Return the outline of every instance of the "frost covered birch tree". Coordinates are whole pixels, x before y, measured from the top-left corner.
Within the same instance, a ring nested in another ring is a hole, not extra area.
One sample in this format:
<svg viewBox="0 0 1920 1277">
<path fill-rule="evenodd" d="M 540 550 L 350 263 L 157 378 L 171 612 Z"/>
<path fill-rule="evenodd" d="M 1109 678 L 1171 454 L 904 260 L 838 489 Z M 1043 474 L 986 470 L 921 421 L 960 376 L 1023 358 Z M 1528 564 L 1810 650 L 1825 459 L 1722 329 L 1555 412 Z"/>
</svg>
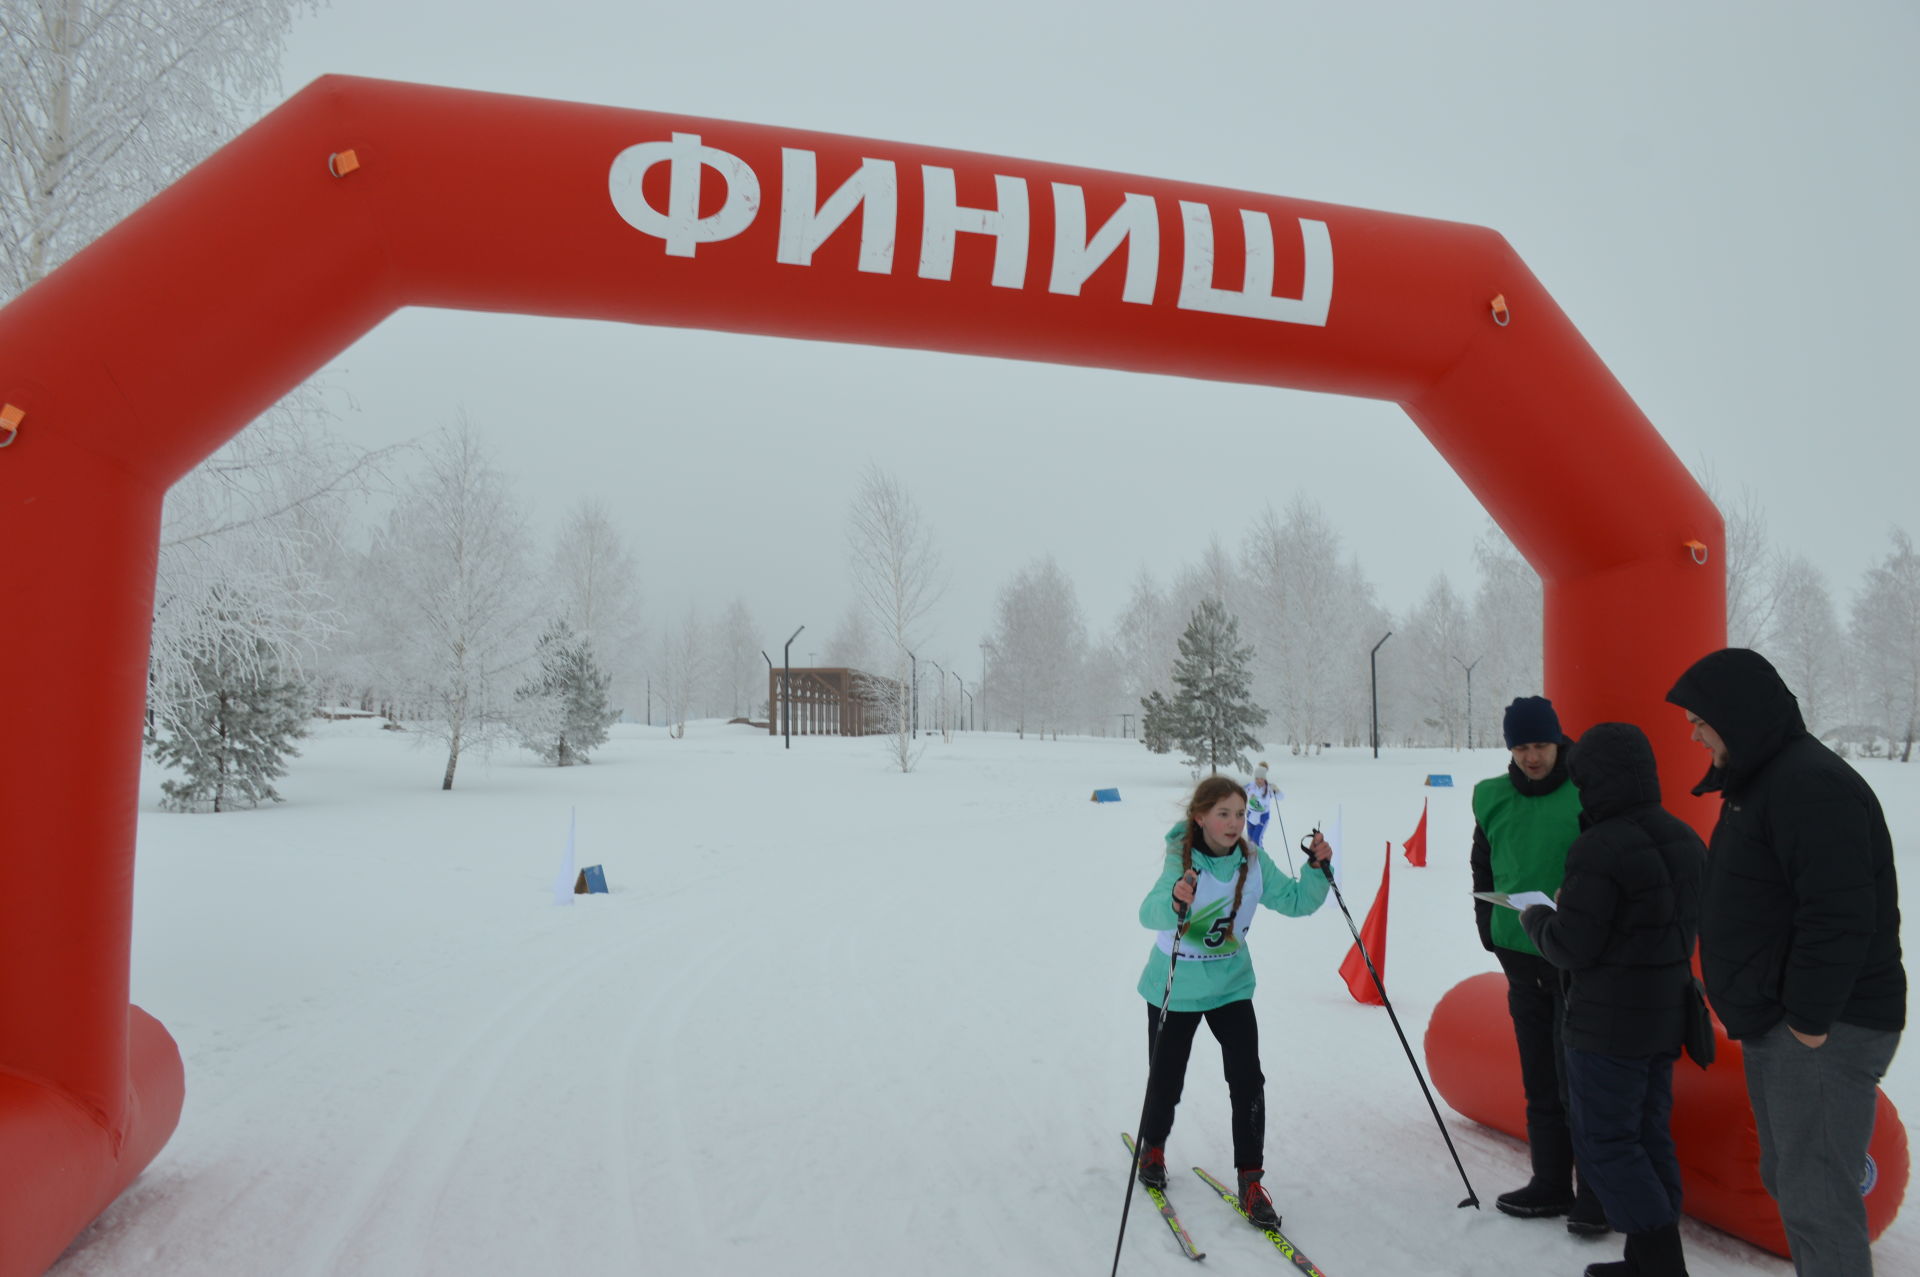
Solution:
<svg viewBox="0 0 1920 1277">
<path fill-rule="evenodd" d="M 385 661 L 391 684 L 400 687 L 416 729 L 448 747 L 442 789 L 451 789 L 463 751 L 486 748 L 511 733 L 513 676 L 531 655 L 536 618 L 542 613 L 542 601 L 531 594 L 526 573 L 527 536 L 524 516 L 465 418 L 429 447 L 426 468 L 400 496 L 385 528 L 377 534 L 369 557 L 386 644 Z"/>
<path fill-rule="evenodd" d="M 1743 487 L 1734 495 L 1723 495 L 1711 474 L 1702 484 L 1722 514 L 1725 531 L 1725 578 L 1728 644 L 1735 647 L 1764 648 L 1771 637 L 1777 600 L 1778 559 L 1770 543 L 1766 515 L 1752 489 Z"/>
<path fill-rule="evenodd" d="M 1791 554 L 1778 559 L 1773 590 L 1776 601 L 1773 618 L 1773 636 L 1766 650 L 1782 677 L 1797 696 L 1806 726 L 1817 735 L 1838 724 L 1845 711 L 1847 643 L 1823 574 L 1803 555 Z"/>
<path fill-rule="evenodd" d="M 1901 761 L 1911 761 L 1915 739 L 1920 736 L 1920 557 L 1906 531 L 1897 527 L 1890 533 L 1891 547 L 1885 559 L 1869 571 L 1853 603 L 1851 620 L 1862 705 L 1877 718 L 1881 730 L 1901 752 Z"/>
<path fill-rule="evenodd" d="M 367 678 L 346 614 L 354 562 L 345 545 L 354 502 L 387 485 L 387 468 L 406 445 L 369 452 L 338 448 L 311 396 L 291 396 L 173 486 L 164 505 L 156 571 L 150 665 L 149 719 L 165 723 L 177 712 L 176 693 L 192 684 L 185 676 L 206 651 L 219 648 L 260 667 L 299 673 L 327 693 Z M 246 607 L 227 606 L 243 597 Z"/>
<path fill-rule="evenodd" d="M 1145 699 L 1158 690 L 1164 697 L 1172 691 L 1171 672 L 1179 654 L 1179 643 L 1194 612 L 1208 599 L 1224 602 L 1238 594 L 1240 583 L 1225 548 L 1216 539 L 1210 542 L 1198 562 L 1177 572 L 1171 584 L 1163 591 L 1150 573 L 1142 569 L 1136 577 L 1126 608 L 1116 623 L 1114 641 L 1123 675 L 1127 700 Z"/>
<path fill-rule="evenodd" d="M 690 604 L 681 619 L 662 630 L 654 662 L 654 693 L 662 699 L 666 723 L 673 738 L 682 738 L 695 701 L 707 679 L 710 667 L 708 634 L 697 605 Z"/>
<path fill-rule="evenodd" d="M 1282 519 L 1269 507 L 1255 520 L 1242 549 L 1242 570 L 1246 585 L 1241 605 L 1256 651 L 1255 694 L 1278 710 L 1281 731 L 1295 754 L 1341 737 L 1347 708 L 1354 694 L 1357 608 L 1353 575 L 1341 562 L 1339 538 L 1323 511 L 1312 501 L 1296 496 Z"/>
<path fill-rule="evenodd" d="M 1540 579 L 1498 526 L 1489 521 L 1475 544 L 1474 555 L 1479 574 L 1469 625 L 1471 653 L 1462 653 L 1464 661 L 1476 660 L 1472 736 L 1476 745 L 1501 743 L 1504 707 L 1517 697 L 1543 694 L 1543 659 L 1544 651 L 1543 591 Z"/>
<path fill-rule="evenodd" d="M 316 7 L 307 0 L 5 0 L 0 19 L 0 143 L 7 163 L 0 194 L 0 303 L 42 278 L 229 140 L 279 92 L 282 49 L 296 13 Z"/>
<path fill-rule="evenodd" d="M 1029 728 L 1058 737 L 1060 730 L 1082 720 L 1078 703 L 1087 657 L 1086 627 L 1072 585 L 1051 555 L 1044 555 L 1021 569 L 999 594 L 991 645 L 995 655 L 987 691 L 1003 717 L 1010 716 L 1021 739 Z"/>
<path fill-rule="evenodd" d="M 847 542 L 854 595 L 873 623 L 877 661 L 882 668 L 869 672 L 886 676 L 870 683 L 877 699 L 871 710 L 890 725 L 890 753 L 902 772 L 910 771 L 917 755 L 913 745 L 911 656 L 924 640 L 926 620 L 945 588 L 940 559 L 918 507 L 904 485 L 877 465 L 870 464 L 863 474 L 848 514 Z"/>
<path fill-rule="evenodd" d="M 1171 671 L 1185 622 L 1151 574 L 1143 569 L 1136 575 L 1126 606 L 1116 622 L 1113 639 L 1122 674 L 1124 693 L 1129 701 L 1144 700 L 1157 691 L 1163 695 L 1170 689 Z"/>
<path fill-rule="evenodd" d="M 876 663 L 873 622 L 866 608 L 857 600 L 849 605 L 827 642 L 824 656 L 827 666 L 863 670 Z"/>
<path fill-rule="evenodd" d="M 5 0 L 0 19 L 0 305 L 36 283 L 232 138 L 277 96 L 283 43 L 296 14 L 315 6 L 299 0 Z M 156 585 L 150 718 L 166 723 L 185 708 L 176 698 L 210 650 L 266 670 L 301 668 L 328 632 L 329 599 L 315 561 L 333 535 L 304 510 L 366 482 L 376 457 L 345 455 L 318 430 L 317 399 L 299 390 L 174 488 L 166 502 Z M 238 596 L 250 601 L 243 609 L 225 605 Z"/>
<path fill-rule="evenodd" d="M 758 626 L 744 598 L 736 598 L 728 607 L 716 627 L 714 647 L 714 688 L 718 704 L 728 706 L 728 717 L 749 716 L 756 693 L 764 678 Z"/>
<path fill-rule="evenodd" d="M 1474 649 L 1468 613 L 1446 576 L 1440 575 L 1404 623 L 1401 648 L 1395 655 L 1399 686 L 1409 718 L 1419 727 L 1407 733 L 1409 739 L 1457 748 L 1464 744 L 1466 677 L 1464 666 L 1476 662 L 1481 654 Z"/>
<path fill-rule="evenodd" d="M 584 500 L 575 505 L 556 536 L 548 562 L 557 613 L 592 650 L 611 680 L 611 695 L 617 705 L 631 705 L 641 698 L 637 689 L 643 666 L 642 592 L 634 556 L 601 502 Z"/>
</svg>

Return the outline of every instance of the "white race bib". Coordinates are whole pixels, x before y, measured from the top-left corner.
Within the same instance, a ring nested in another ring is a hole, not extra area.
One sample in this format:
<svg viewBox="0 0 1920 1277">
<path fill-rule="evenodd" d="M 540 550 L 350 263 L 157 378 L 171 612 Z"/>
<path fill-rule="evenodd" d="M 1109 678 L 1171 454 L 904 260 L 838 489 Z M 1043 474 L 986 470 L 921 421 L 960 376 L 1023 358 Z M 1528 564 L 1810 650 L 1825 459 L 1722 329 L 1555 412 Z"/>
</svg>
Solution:
<svg viewBox="0 0 1920 1277">
<path fill-rule="evenodd" d="M 1182 960 L 1210 961 L 1232 958 L 1240 952 L 1257 910 L 1262 891 L 1262 872 L 1257 855 L 1249 863 L 1239 911 L 1229 919 L 1238 873 L 1237 869 L 1222 882 L 1204 868 L 1200 870 L 1184 936 L 1178 940 L 1178 957 Z M 1175 949 L 1175 931 L 1167 930 L 1158 933 L 1156 944 L 1160 951 L 1171 954 Z"/>
</svg>

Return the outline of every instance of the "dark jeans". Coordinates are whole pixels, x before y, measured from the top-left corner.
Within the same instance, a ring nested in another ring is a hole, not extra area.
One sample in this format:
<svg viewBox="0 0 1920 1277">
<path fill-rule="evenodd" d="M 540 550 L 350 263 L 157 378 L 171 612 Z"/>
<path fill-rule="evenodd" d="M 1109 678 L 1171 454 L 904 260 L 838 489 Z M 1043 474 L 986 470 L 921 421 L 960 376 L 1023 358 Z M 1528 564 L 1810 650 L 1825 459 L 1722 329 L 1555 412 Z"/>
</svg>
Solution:
<svg viewBox="0 0 1920 1277">
<path fill-rule="evenodd" d="M 1568 1092 L 1561 1033 L 1565 1010 L 1558 971 L 1542 957 L 1497 946 L 1494 951 L 1508 979 L 1508 1006 L 1517 1044 L 1524 1093 L 1527 1131 L 1534 1180 L 1571 1192 L 1574 1152 L 1567 1114 Z"/>
<path fill-rule="evenodd" d="M 1862 1184 L 1875 1119 L 1876 1087 L 1897 1049 L 1900 1033 L 1835 1023 L 1825 1044 L 1813 1049 L 1798 1042 L 1783 1021 L 1763 1035 L 1742 1040 L 1744 1068 L 1761 1150 L 1760 1169 L 1763 1184 L 1779 1206 L 1796 1272 L 1801 1277 L 1858 1277 L 1873 1272 Z"/>
<path fill-rule="evenodd" d="M 1681 1175 L 1670 1127 L 1673 1103 L 1672 1070 L 1678 1053 L 1671 1052 L 1649 1057 L 1623 1057 L 1569 1048 L 1566 1053 L 1572 1134 L 1582 1174 L 1597 1192 L 1610 1227 L 1627 1234 L 1651 1232 L 1678 1221 L 1682 1194 Z"/>
<path fill-rule="evenodd" d="M 1200 1022 L 1204 1019 L 1219 1044 L 1230 1096 L 1235 1167 L 1262 1168 L 1264 1143 L 1264 1076 L 1260 1068 L 1257 1021 L 1250 998 L 1204 1012 L 1168 1011 L 1163 1039 L 1154 1055 L 1154 1038 L 1160 1015 L 1159 1007 L 1147 1004 L 1149 1049 L 1152 1065 L 1140 1137 L 1144 1146 L 1163 1145 L 1172 1129 L 1175 1109 L 1181 1098 L 1190 1050 Z"/>
</svg>

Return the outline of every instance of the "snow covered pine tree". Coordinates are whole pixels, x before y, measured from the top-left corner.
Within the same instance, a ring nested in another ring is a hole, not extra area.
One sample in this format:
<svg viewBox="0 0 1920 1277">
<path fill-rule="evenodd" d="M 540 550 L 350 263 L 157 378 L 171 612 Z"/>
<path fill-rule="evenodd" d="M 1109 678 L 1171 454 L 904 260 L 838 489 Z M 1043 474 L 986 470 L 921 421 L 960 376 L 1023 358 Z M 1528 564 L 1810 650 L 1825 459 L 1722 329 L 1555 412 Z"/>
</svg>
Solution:
<svg viewBox="0 0 1920 1277">
<path fill-rule="evenodd" d="M 575 634 L 564 620 L 556 620 L 539 639 L 536 655 L 537 671 L 532 679 L 516 691 L 516 722 L 525 745 L 549 764 L 561 767 L 590 762 L 590 752 L 605 743 L 619 711 L 610 706 L 608 694 L 612 676 L 599 668 L 588 640 Z"/>
<path fill-rule="evenodd" d="M 1175 691 L 1170 701 L 1174 709 L 1175 739 L 1191 765 L 1218 772 L 1224 763 L 1245 770 L 1250 764 L 1244 751 L 1261 746 L 1250 730 L 1268 722 L 1268 713 L 1252 701 L 1250 692 L 1252 648 L 1239 646 L 1238 623 L 1218 600 L 1207 599 L 1195 611 L 1179 643 L 1180 655 L 1174 666 Z"/>
<path fill-rule="evenodd" d="M 266 638 L 243 639 L 246 629 L 231 614 L 202 629 L 204 639 L 172 673 L 170 687 L 154 689 L 173 706 L 173 714 L 150 728 L 145 742 L 154 760 L 183 771 L 182 779 L 163 781 L 164 805 L 179 811 L 225 811 L 236 805 L 255 807 L 263 801 L 283 801 L 270 782 L 286 774 L 285 757 L 298 754 L 291 742 L 304 735 L 311 697 L 304 681 L 287 673 Z M 228 614 L 244 611 L 229 594 L 220 593 L 211 605 Z"/>
</svg>

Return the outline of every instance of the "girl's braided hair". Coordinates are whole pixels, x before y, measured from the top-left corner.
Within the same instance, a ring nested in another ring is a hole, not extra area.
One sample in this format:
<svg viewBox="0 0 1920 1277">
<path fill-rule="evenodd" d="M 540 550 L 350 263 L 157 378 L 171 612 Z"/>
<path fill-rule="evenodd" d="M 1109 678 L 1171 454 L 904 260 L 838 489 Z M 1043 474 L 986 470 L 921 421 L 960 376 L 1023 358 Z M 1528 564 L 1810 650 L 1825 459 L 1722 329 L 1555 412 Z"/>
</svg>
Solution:
<svg viewBox="0 0 1920 1277">
<path fill-rule="evenodd" d="M 1236 780 L 1222 775 L 1213 775 L 1200 782 L 1187 806 L 1186 828 L 1181 850 L 1183 875 L 1192 871 L 1194 853 L 1203 837 L 1198 818 L 1228 796 L 1244 797 L 1244 790 Z M 1253 853 L 1243 836 L 1238 844 L 1243 856 L 1237 876 L 1232 906 L 1228 913 L 1228 940 L 1233 938 L 1233 921 L 1238 915 Z"/>
</svg>

